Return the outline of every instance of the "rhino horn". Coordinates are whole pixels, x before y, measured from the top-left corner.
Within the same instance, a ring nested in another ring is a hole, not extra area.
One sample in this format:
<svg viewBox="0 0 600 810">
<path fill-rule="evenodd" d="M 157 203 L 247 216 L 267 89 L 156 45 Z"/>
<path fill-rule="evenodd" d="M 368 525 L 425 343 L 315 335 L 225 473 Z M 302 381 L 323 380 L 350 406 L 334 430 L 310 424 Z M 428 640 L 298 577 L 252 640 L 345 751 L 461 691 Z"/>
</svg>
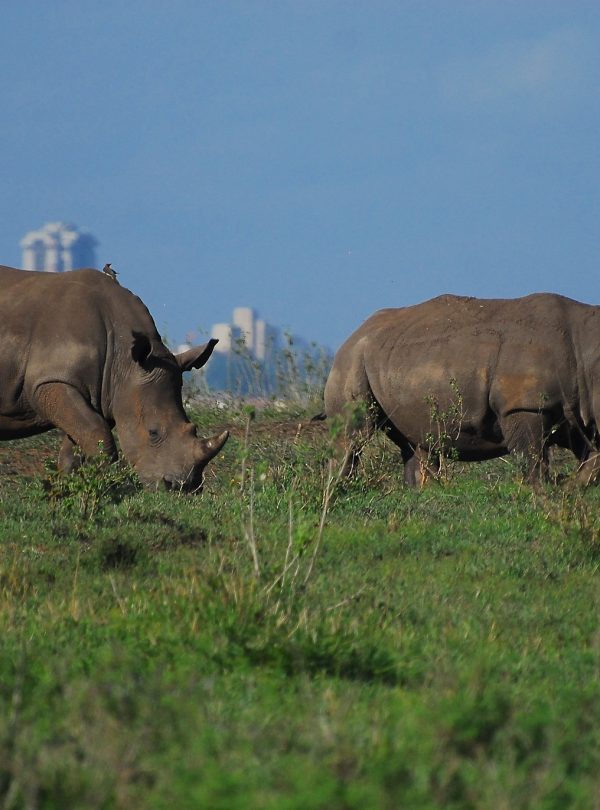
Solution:
<svg viewBox="0 0 600 810">
<path fill-rule="evenodd" d="M 219 453 L 228 439 L 229 437 L 229 431 L 226 430 L 215 436 L 205 439 L 200 440 L 197 455 L 198 462 L 207 463 Z"/>
<path fill-rule="evenodd" d="M 212 338 L 207 343 L 201 346 L 195 346 L 186 351 L 174 356 L 182 372 L 191 370 L 193 368 L 198 369 L 205 365 L 212 353 L 214 348 L 218 342 L 218 339 Z"/>
</svg>

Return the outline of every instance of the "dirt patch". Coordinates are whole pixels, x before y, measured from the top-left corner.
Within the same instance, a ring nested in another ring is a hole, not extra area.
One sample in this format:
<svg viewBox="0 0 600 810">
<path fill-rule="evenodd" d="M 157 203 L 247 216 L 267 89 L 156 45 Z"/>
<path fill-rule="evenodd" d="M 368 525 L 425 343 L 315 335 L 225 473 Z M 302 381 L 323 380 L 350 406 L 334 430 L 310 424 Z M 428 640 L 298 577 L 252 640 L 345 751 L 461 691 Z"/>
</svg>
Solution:
<svg viewBox="0 0 600 810">
<path fill-rule="evenodd" d="M 309 439 L 314 437 L 327 435 L 327 423 L 322 421 L 318 422 L 312 422 L 309 420 L 292 419 L 294 420 L 276 421 L 263 421 L 258 420 L 254 421 L 250 424 L 250 435 L 262 438 L 267 437 L 280 440 L 287 439 L 291 441 L 297 441 L 300 439 Z M 232 434 L 239 436 L 244 436 L 245 427 L 236 426 L 230 429 Z"/>
<path fill-rule="evenodd" d="M 45 470 L 44 465 L 48 459 L 57 460 L 60 443 L 60 436 L 58 431 L 52 431 L 44 435 L 15 441 L 0 442 L 0 476 L 17 476 L 33 477 L 43 474 Z"/>
<path fill-rule="evenodd" d="M 14 441 L 0 442 L 0 477 L 11 477 L 15 476 L 34 477 L 43 475 L 45 471 L 45 464 L 48 459 L 53 461 L 57 460 L 60 443 L 60 434 L 56 430 L 40 436 Z M 327 435 L 327 422 L 311 422 L 310 419 L 263 420 L 259 418 L 250 423 L 250 437 L 262 439 L 268 438 L 273 440 L 295 442 Z M 211 431 L 216 433 L 228 428 L 232 435 L 242 440 L 245 433 L 245 425 L 238 424 L 231 425 L 225 424 L 215 428 Z"/>
</svg>

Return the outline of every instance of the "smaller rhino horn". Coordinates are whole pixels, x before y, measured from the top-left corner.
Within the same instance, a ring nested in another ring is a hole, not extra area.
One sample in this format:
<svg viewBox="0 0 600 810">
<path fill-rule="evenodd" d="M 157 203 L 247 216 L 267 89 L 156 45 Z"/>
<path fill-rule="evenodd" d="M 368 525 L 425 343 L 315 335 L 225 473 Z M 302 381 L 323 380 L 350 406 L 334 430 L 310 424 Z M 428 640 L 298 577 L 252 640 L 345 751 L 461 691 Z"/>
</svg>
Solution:
<svg viewBox="0 0 600 810">
<path fill-rule="evenodd" d="M 199 440 L 199 446 L 197 456 L 197 460 L 204 463 L 207 463 L 219 453 L 225 444 L 229 437 L 229 431 L 226 430 L 219 434 L 206 439 Z"/>
</svg>

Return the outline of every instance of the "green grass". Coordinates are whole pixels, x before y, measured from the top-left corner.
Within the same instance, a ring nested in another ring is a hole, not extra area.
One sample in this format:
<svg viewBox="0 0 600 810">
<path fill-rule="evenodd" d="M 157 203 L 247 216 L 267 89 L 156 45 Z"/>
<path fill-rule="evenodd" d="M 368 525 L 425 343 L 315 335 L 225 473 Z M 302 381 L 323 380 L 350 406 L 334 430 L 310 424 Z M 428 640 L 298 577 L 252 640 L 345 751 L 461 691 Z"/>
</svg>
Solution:
<svg viewBox="0 0 600 810">
<path fill-rule="evenodd" d="M 260 414 L 251 422 L 244 410 L 234 413 L 202 413 L 203 428 L 233 423 L 234 435 L 211 469 L 201 498 L 144 492 L 119 468 L 92 467 L 66 485 L 52 475 L 27 478 L 4 472 L 0 475 L 0 625 L 0 804 L 7 808 L 369 808 L 589 808 L 600 803 L 600 490 L 578 492 L 563 484 L 536 491 L 519 481 L 516 467 L 503 461 L 457 468 L 448 482 L 412 492 L 401 487 L 401 468 L 393 448 L 378 439 L 367 451 L 363 475 L 347 483 L 329 484 L 328 434 L 319 428 L 281 429 L 282 414 Z M 48 438 L 14 444 L 14 452 L 32 452 Z"/>
</svg>

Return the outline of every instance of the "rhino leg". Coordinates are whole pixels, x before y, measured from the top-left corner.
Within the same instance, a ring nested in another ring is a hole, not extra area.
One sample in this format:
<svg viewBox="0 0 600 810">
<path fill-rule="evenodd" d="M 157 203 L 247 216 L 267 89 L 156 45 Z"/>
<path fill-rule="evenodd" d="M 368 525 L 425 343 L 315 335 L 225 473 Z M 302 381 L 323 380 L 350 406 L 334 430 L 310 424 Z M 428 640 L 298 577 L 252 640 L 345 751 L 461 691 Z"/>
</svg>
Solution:
<svg viewBox="0 0 600 810">
<path fill-rule="evenodd" d="M 71 473 L 79 466 L 80 460 L 74 453 L 75 444 L 67 434 L 64 434 L 59 453 L 58 460 L 58 467 L 60 471 L 67 473 Z"/>
<path fill-rule="evenodd" d="M 82 454 L 74 452 L 77 445 L 67 434 L 64 434 L 59 452 L 58 461 L 58 468 L 61 472 L 70 473 L 74 471 L 80 467 L 82 463 Z M 116 454 L 112 457 L 114 461 Z"/>
<path fill-rule="evenodd" d="M 418 448 L 407 453 L 402 452 L 404 464 L 404 484 L 411 488 L 424 486 L 426 478 L 426 471 L 424 463 L 423 454 Z"/>
<path fill-rule="evenodd" d="M 430 457 L 426 450 L 422 448 L 402 447 L 401 450 L 404 463 L 404 484 L 409 487 L 423 487 L 428 477 L 437 475 L 439 468 L 439 459 Z"/>
<path fill-rule="evenodd" d="M 594 453 L 581 462 L 577 475 L 577 481 L 584 486 L 588 486 L 597 482 L 600 475 L 600 453 Z"/>
<path fill-rule="evenodd" d="M 343 415 L 344 427 L 336 441 L 338 450 L 337 455 L 342 457 L 341 472 L 341 477 L 349 477 L 359 469 L 362 453 L 365 446 L 372 437 L 376 428 L 376 422 L 371 408 L 366 402 L 350 402 Z"/>
<path fill-rule="evenodd" d="M 599 449 L 600 437 L 597 431 L 597 425 L 600 424 L 600 418 L 595 418 L 596 429 L 588 434 L 581 428 L 576 431 L 572 431 L 570 438 L 570 448 L 576 456 L 580 464 L 577 475 L 577 482 L 585 486 L 597 483 L 600 477 L 600 456 Z M 594 413 L 600 413 L 600 404 L 595 396 L 594 401 Z"/>
<path fill-rule="evenodd" d="M 79 445 L 84 456 L 98 455 L 100 442 L 104 452 L 114 459 L 117 455 L 114 440 L 109 426 L 102 416 L 94 411 L 80 393 L 72 386 L 62 383 L 47 383 L 38 387 L 35 394 L 37 411 L 46 419 L 66 434 L 59 455 L 59 468 L 70 472 L 74 467 L 76 462 L 73 452 L 73 445 Z"/>
<path fill-rule="evenodd" d="M 360 355 L 353 353 L 348 357 L 343 357 L 335 361 L 324 391 L 325 412 L 329 418 L 338 418 L 342 424 L 335 442 L 337 456 L 342 458 L 341 475 L 347 477 L 353 474 L 358 468 L 363 448 L 372 435 L 376 427 L 373 398 Z"/>
<path fill-rule="evenodd" d="M 525 459 L 527 480 L 531 483 L 538 483 L 548 478 L 548 438 L 551 428 L 551 418 L 543 412 L 517 411 L 504 416 L 500 421 L 500 425 L 508 450 L 513 454 L 521 456 Z"/>
</svg>

